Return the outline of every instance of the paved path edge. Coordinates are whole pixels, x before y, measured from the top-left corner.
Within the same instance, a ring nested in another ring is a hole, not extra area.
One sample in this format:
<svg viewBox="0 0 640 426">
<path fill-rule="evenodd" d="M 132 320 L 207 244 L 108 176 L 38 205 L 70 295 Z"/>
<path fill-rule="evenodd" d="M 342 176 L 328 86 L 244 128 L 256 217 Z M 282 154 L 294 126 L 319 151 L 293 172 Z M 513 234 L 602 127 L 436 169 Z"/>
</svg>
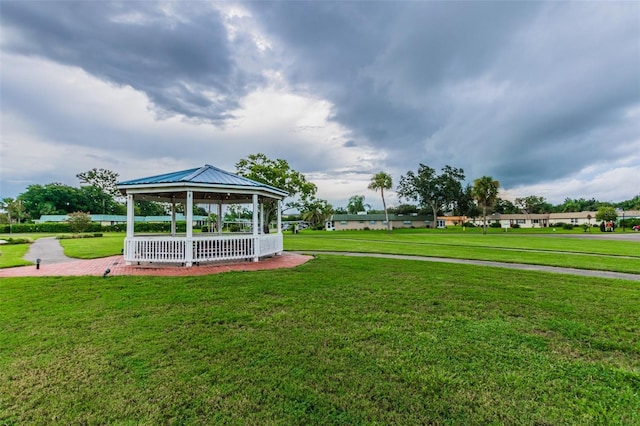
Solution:
<svg viewBox="0 0 640 426">
<path fill-rule="evenodd" d="M 477 260 L 450 258 L 435 257 L 412 255 L 405 255 L 374 253 L 348 252 L 328 251 L 296 251 L 301 254 L 320 255 L 324 254 L 360 257 L 370 257 L 434 262 L 496 267 L 510 269 L 535 271 L 593 277 L 621 279 L 635 281 L 640 281 L 640 274 L 623 273 L 610 271 L 592 270 L 551 266 L 527 264 Z"/>
</svg>

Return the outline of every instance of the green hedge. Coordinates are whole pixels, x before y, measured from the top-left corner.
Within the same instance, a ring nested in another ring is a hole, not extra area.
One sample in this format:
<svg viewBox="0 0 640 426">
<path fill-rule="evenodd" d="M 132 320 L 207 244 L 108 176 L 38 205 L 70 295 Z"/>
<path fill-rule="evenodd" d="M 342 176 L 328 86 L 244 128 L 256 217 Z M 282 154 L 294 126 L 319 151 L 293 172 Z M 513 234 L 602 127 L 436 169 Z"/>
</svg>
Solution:
<svg viewBox="0 0 640 426">
<path fill-rule="evenodd" d="M 35 224 L 15 224 L 10 227 L 7 225 L 0 225 L 0 233 L 35 233 L 39 232 L 48 233 L 72 233 L 70 225 L 64 222 L 47 222 Z M 171 223 L 154 223 L 138 222 L 134 224 L 134 232 L 162 233 L 171 231 Z M 91 223 L 84 232 L 88 233 L 105 232 L 126 232 L 126 224 L 120 224 L 103 226 L 98 223 Z M 176 232 L 186 232 L 186 222 L 176 222 Z M 194 226 L 194 229 L 199 229 L 199 226 Z"/>
</svg>

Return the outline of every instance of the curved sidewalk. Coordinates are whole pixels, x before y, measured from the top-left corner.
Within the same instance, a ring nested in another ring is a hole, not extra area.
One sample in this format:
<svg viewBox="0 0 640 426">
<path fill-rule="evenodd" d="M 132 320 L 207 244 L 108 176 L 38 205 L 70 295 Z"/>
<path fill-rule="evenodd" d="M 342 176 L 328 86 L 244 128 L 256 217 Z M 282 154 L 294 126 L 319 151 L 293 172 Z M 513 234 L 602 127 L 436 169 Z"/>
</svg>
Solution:
<svg viewBox="0 0 640 426">
<path fill-rule="evenodd" d="M 345 252 L 319 251 L 302 251 L 301 253 L 316 255 L 324 254 L 363 257 L 371 257 L 397 259 L 446 263 L 475 265 L 482 266 L 489 266 L 510 269 L 525 270 L 584 276 L 604 278 L 624 279 L 634 281 L 640 281 L 640 274 L 623 273 L 617 272 L 559 267 L 530 264 L 513 263 L 464 259 L 433 257 L 406 255 L 371 253 Z"/>
</svg>

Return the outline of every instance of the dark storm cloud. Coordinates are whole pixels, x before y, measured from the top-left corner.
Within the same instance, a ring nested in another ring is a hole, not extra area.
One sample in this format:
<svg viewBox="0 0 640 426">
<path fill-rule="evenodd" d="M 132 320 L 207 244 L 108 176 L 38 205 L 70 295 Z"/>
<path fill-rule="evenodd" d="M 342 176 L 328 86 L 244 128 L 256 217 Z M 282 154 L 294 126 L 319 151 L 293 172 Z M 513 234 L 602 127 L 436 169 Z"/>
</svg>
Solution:
<svg viewBox="0 0 640 426">
<path fill-rule="evenodd" d="M 319 91 L 335 103 L 334 118 L 344 124 L 352 126 L 373 143 L 384 145 L 396 142 L 415 141 L 430 135 L 448 113 L 448 105 L 442 103 L 442 84 L 472 76 L 491 62 L 496 53 L 494 46 L 501 44 L 526 16 L 532 5 L 454 3 L 448 4 L 436 2 L 415 3 L 367 2 L 338 3 L 330 2 L 298 3 L 252 3 L 263 26 L 286 47 L 286 53 L 293 56 L 289 62 L 288 75 L 291 80 Z"/>
<path fill-rule="evenodd" d="M 460 2 L 317 2 L 285 3 L 250 3 L 264 29 L 276 39 L 288 56 L 286 75 L 303 89 L 317 90 L 334 104 L 332 118 L 350 129 L 358 141 L 386 149 L 390 166 L 415 168 L 420 161 L 438 168 L 447 163 L 464 168 L 471 174 L 495 174 L 508 186 L 564 177 L 579 170 L 595 161 L 613 160 L 613 153 L 604 146 L 638 140 L 637 126 L 624 119 L 625 111 L 640 103 L 640 3 L 628 3 Z"/>
<path fill-rule="evenodd" d="M 239 68 L 233 50 L 240 45 L 245 49 L 251 48 L 240 39 L 233 46 L 229 41 L 221 17 L 217 11 L 196 3 L 173 3 L 163 4 L 148 2 L 44 2 L 29 1 L 25 2 L 3 2 L 1 18 L 5 33 L 3 48 L 10 52 L 47 58 L 63 64 L 80 67 L 89 73 L 119 85 L 132 87 L 148 96 L 159 116 L 182 114 L 189 118 L 220 123 L 229 117 L 230 110 L 237 108 L 239 98 L 259 82 L 259 78 Z M 177 10 L 166 10 L 170 6 Z"/>
<path fill-rule="evenodd" d="M 438 170 L 446 164 L 465 169 L 468 180 L 490 174 L 508 188 L 573 177 L 581 170 L 640 166 L 636 146 L 640 138 L 640 2 L 396 2 L 315 1 L 297 2 L 249 2 L 240 4 L 207 2 L 3 1 L 1 7 L 3 69 L 2 116 L 25 141 L 33 134 L 50 144 L 108 148 L 147 160 L 149 151 L 157 158 L 176 158 L 206 151 L 238 157 L 239 145 L 261 148 L 268 156 L 286 158 L 301 171 L 338 177 L 343 173 L 370 174 L 383 169 L 394 174 L 394 179 L 424 163 Z M 329 155 L 310 155 L 306 145 L 323 133 L 324 117 L 314 117 L 314 124 L 250 129 L 251 138 L 230 143 L 224 125 L 244 126 L 242 116 L 229 120 L 259 89 L 283 95 L 292 92 L 331 105 L 330 119 L 343 126 L 324 139 L 342 144 Z M 80 107 L 64 109 L 76 99 L 92 104 L 86 81 L 67 84 L 59 76 L 76 71 L 65 66 L 77 67 L 89 75 L 125 90 L 113 91 L 143 93 L 158 118 L 180 115 L 197 136 L 162 131 L 162 124 L 153 123 L 143 129 L 108 116 L 110 101 L 122 108 L 117 97 L 78 119 Z M 213 123 L 218 129 L 190 124 Z M 69 98 L 58 95 L 68 88 Z M 50 60 L 63 66 L 51 68 Z"/>
</svg>

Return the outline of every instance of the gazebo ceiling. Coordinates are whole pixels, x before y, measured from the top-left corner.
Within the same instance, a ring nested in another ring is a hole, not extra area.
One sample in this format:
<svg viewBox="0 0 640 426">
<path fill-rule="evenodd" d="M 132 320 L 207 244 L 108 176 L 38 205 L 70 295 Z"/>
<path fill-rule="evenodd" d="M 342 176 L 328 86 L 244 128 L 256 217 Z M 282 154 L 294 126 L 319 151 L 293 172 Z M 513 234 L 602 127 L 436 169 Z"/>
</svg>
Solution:
<svg viewBox="0 0 640 426">
<path fill-rule="evenodd" d="M 250 203 L 254 194 L 262 198 L 283 199 L 288 195 L 285 191 L 241 176 L 230 173 L 209 165 L 202 167 L 126 181 L 117 183 L 117 188 L 123 195 L 132 194 L 139 200 L 166 202 L 180 202 L 185 200 L 187 191 L 193 191 L 193 199 L 195 203 Z"/>
<path fill-rule="evenodd" d="M 216 204 L 222 202 L 222 204 L 243 204 L 252 202 L 252 194 L 241 194 L 226 192 L 221 193 L 193 191 L 193 197 L 194 203 L 201 204 L 208 204 L 206 203 Z M 140 192 L 132 191 L 136 200 L 160 202 L 185 202 L 187 189 L 181 191 L 159 192 Z M 262 195 L 258 198 L 264 198 Z"/>
</svg>

